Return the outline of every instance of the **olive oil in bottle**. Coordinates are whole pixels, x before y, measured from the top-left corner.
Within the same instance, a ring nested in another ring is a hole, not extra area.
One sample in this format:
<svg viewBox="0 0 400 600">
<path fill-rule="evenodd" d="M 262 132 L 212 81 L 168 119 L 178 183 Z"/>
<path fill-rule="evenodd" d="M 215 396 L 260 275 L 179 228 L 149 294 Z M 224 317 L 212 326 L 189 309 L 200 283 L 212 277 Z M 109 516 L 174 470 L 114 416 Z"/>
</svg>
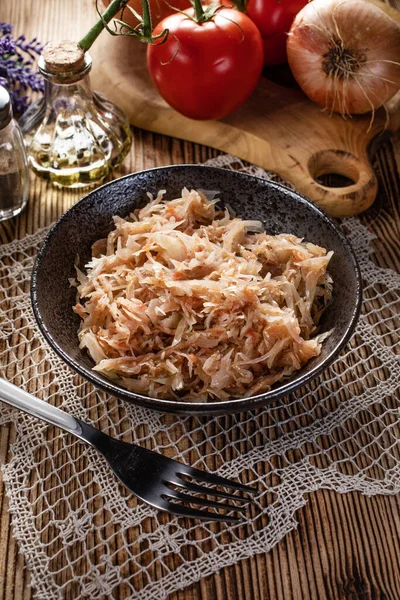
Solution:
<svg viewBox="0 0 400 600">
<path fill-rule="evenodd" d="M 88 53 L 82 53 L 74 63 L 70 62 L 60 66 L 45 49 L 40 57 L 38 67 L 45 80 L 44 104 L 38 105 L 36 115 L 32 113 L 27 115 L 22 125 L 28 144 L 28 158 L 30 167 L 39 176 L 49 180 L 58 187 L 78 188 L 99 184 L 113 168 L 118 166 L 128 153 L 132 142 L 130 127 L 123 112 L 103 96 L 91 90 L 89 75 L 92 62 Z"/>
</svg>

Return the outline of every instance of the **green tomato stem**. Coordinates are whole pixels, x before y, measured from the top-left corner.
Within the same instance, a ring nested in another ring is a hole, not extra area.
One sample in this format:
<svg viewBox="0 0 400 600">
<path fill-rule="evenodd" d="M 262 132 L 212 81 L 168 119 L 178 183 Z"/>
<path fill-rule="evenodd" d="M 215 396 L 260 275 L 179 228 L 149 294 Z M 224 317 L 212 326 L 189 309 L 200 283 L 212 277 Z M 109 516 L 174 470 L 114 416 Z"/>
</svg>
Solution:
<svg viewBox="0 0 400 600">
<path fill-rule="evenodd" d="M 85 51 L 89 50 L 92 45 L 97 38 L 105 27 L 118 12 L 127 4 L 128 0 L 113 0 L 108 7 L 104 12 L 99 20 L 95 24 L 79 42 L 79 46 Z M 148 9 L 148 0 L 143 0 L 143 5 L 146 4 Z"/>
<path fill-rule="evenodd" d="M 143 17 L 143 32 L 145 36 L 145 37 L 150 38 L 152 33 L 152 24 L 151 20 L 150 9 L 148 0 L 141 0 L 142 2 L 143 14 L 142 19 Z"/>
<path fill-rule="evenodd" d="M 201 23 L 203 20 L 204 10 L 201 3 L 201 0 L 194 0 L 194 3 L 193 3 L 195 11 L 195 18 L 196 22 Z"/>
</svg>

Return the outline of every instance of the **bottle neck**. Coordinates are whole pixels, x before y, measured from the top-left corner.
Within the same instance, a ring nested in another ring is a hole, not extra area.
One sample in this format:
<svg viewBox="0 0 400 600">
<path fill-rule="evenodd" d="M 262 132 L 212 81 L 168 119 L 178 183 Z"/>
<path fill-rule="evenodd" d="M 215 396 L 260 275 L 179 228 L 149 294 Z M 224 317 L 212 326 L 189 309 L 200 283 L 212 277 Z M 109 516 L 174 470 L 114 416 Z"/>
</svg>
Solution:
<svg viewBox="0 0 400 600">
<path fill-rule="evenodd" d="M 55 102 L 68 102 L 78 98 L 86 100 L 92 100 L 92 92 L 89 75 L 84 75 L 82 79 L 71 83 L 66 83 L 60 84 L 45 78 L 44 92 L 44 96 L 46 104 L 54 105 Z"/>
<path fill-rule="evenodd" d="M 92 64 L 91 56 L 86 52 L 82 66 L 78 69 L 69 71 L 55 72 L 49 69 L 47 64 L 41 55 L 38 65 L 40 71 L 44 78 L 45 85 L 44 88 L 44 96 L 46 105 L 61 108 L 73 108 L 73 104 L 80 100 L 92 100 L 92 93 L 89 76 Z"/>
<path fill-rule="evenodd" d="M 38 69 L 46 81 L 59 85 L 70 85 L 81 81 L 90 72 L 92 65 L 92 61 L 90 56 L 87 52 L 84 57 L 82 66 L 78 69 L 73 69 L 69 70 L 66 66 L 64 71 L 54 71 L 50 69 L 42 56 L 40 56 L 38 63 Z"/>
</svg>

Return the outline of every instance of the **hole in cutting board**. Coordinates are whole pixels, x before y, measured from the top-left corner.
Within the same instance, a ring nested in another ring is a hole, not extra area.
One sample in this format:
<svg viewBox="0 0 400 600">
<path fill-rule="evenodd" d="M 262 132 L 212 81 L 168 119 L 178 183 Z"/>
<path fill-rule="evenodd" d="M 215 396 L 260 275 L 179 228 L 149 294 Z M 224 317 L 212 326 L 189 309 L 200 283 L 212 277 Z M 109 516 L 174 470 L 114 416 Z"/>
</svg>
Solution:
<svg viewBox="0 0 400 600">
<path fill-rule="evenodd" d="M 323 150 L 312 155 L 308 162 L 308 167 L 311 177 L 319 184 L 324 186 L 333 188 L 348 187 L 355 184 L 359 180 L 361 167 L 359 159 L 350 153 L 338 150 Z"/>
<path fill-rule="evenodd" d="M 321 185 L 325 187 L 336 188 L 348 187 L 349 186 L 354 185 L 355 181 L 346 176 L 335 173 L 324 173 L 317 177 L 314 177 L 314 180 Z"/>
</svg>

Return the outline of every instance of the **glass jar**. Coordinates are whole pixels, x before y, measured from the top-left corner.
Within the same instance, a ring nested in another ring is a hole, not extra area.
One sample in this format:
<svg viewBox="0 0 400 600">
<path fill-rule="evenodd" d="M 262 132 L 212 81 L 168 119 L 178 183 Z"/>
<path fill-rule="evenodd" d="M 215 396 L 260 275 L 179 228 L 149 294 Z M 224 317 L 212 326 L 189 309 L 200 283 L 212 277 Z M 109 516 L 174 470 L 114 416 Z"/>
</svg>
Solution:
<svg viewBox="0 0 400 600">
<path fill-rule="evenodd" d="M 0 221 L 8 219 L 19 214 L 23 209 L 27 203 L 29 192 L 29 176 L 27 162 L 27 158 L 24 145 L 23 136 L 17 123 L 12 117 L 12 110 L 10 97 L 7 91 L 4 87 L 0 86 Z"/>
<path fill-rule="evenodd" d="M 29 165 L 37 175 L 49 180 L 58 187 L 77 188 L 99 184 L 113 168 L 118 167 L 129 151 L 132 142 L 131 131 L 125 115 L 120 109 L 102 95 L 91 90 L 89 75 L 92 63 L 90 56 L 87 52 L 78 68 L 64 72 L 53 72 L 41 55 L 38 65 L 39 69 L 45 80 L 44 100 L 35 107 L 36 113 L 32 110 L 24 115 L 22 126 L 28 146 L 28 155 Z"/>
</svg>

